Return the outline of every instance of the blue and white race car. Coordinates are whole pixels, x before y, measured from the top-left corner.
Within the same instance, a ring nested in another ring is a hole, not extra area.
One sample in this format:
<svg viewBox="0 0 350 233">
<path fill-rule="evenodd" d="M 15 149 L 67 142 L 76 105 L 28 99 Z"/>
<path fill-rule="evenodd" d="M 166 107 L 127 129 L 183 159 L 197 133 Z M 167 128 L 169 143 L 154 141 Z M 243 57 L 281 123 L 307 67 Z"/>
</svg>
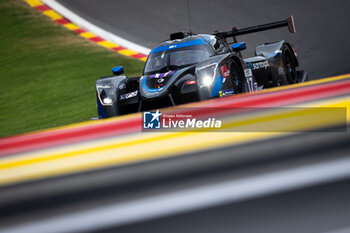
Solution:
<svg viewBox="0 0 350 233">
<path fill-rule="evenodd" d="M 247 48 L 245 42 L 236 42 L 236 36 L 281 27 L 288 26 L 290 32 L 295 32 L 293 17 L 291 16 L 285 20 L 277 22 L 241 29 L 235 29 L 231 31 L 212 34 L 196 34 L 181 32 L 170 34 L 170 40 L 159 43 L 149 54 L 141 77 L 129 78 L 123 75 L 123 66 L 113 67 L 113 75 L 99 78 L 96 82 L 96 93 L 99 118 L 103 118 L 186 103 L 256 91 L 260 89 L 302 82 L 308 80 L 306 72 L 297 70 L 298 62 L 295 50 L 290 43 L 283 41 L 262 44 L 256 47 L 255 56 L 248 58 L 242 58 L 241 51 Z M 233 42 L 228 42 L 228 38 L 232 38 Z"/>
</svg>

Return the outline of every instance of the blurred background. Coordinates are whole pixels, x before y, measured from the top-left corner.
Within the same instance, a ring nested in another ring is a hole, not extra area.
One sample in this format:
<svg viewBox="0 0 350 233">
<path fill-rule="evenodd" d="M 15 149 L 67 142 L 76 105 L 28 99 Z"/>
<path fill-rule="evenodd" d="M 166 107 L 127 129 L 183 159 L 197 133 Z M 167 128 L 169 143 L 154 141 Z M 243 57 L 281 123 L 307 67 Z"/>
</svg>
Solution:
<svg viewBox="0 0 350 233">
<path fill-rule="evenodd" d="M 189 0 L 190 16 L 193 33 L 212 33 L 216 30 L 223 31 L 229 31 L 233 26 L 240 28 L 282 20 L 290 15 L 294 16 L 297 34 L 290 34 L 287 29 L 279 29 L 241 36 L 237 40 L 247 42 L 247 50 L 243 56 L 253 56 L 256 46 L 263 43 L 285 40 L 295 44 L 301 65 L 309 73 L 311 80 L 350 72 L 350 58 L 348 54 L 350 46 L 349 18 L 350 2 L 346 0 L 331 1 L 317 0 L 266 0 L 262 1 L 256 0 Z M 170 33 L 178 31 L 189 31 L 187 4 L 187 0 L 169 0 L 165 1 L 159 0 L 140 1 L 116 0 L 57 0 L 84 18 L 115 34 L 152 49 L 158 42 L 168 39 Z"/>
</svg>

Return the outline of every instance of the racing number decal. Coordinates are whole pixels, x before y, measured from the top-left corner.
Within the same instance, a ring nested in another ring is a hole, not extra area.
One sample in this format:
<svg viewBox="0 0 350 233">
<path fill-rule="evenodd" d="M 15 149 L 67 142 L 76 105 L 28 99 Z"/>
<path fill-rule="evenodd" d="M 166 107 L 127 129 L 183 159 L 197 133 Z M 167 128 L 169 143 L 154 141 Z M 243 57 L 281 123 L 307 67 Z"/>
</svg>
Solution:
<svg viewBox="0 0 350 233">
<path fill-rule="evenodd" d="M 252 73 L 251 69 L 244 69 L 244 73 L 246 78 L 247 83 L 248 91 L 251 92 L 255 91 L 254 87 L 253 76 L 252 78 Z"/>
<path fill-rule="evenodd" d="M 247 80 L 247 84 L 249 92 L 253 92 L 254 91 L 254 87 L 253 78 L 252 77 L 248 77 Z"/>
</svg>

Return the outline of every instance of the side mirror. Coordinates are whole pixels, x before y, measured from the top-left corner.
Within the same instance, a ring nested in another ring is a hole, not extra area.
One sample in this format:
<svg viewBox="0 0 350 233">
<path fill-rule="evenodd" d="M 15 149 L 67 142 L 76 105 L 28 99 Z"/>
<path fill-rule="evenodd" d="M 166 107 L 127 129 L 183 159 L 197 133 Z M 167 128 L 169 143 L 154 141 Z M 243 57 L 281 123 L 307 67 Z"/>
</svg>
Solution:
<svg viewBox="0 0 350 233">
<path fill-rule="evenodd" d="M 240 42 L 232 44 L 232 49 L 234 52 L 238 52 L 242 51 L 246 49 L 246 43 L 244 42 Z"/>
<path fill-rule="evenodd" d="M 114 75 L 120 75 L 124 73 L 124 71 L 123 66 L 119 66 L 112 68 L 112 71 Z"/>
</svg>

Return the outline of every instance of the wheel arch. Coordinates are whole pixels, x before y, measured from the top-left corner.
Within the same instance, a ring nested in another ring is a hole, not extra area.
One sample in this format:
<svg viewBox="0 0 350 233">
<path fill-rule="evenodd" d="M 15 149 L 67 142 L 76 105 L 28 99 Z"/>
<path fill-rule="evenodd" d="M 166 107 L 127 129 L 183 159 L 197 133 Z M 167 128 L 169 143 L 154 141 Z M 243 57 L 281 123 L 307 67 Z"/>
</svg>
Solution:
<svg viewBox="0 0 350 233">
<path fill-rule="evenodd" d="M 245 75 L 244 69 L 250 69 L 250 68 L 247 63 L 243 61 L 240 57 L 233 55 L 232 55 L 231 59 L 230 70 L 233 62 L 236 63 L 237 66 L 239 70 L 240 74 L 242 80 L 241 80 L 244 84 L 244 89 L 243 93 L 245 92 L 249 92 L 248 84 L 247 83 L 247 77 Z M 253 75 L 252 74 L 253 82 L 255 82 L 255 79 Z"/>
<path fill-rule="evenodd" d="M 299 67 L 299 63 L 294 51 L 294 47 L 288 42 L 284 42 L 284 45 L 288 47 L 292 54 L 296 67 Z"/>
</svg>

